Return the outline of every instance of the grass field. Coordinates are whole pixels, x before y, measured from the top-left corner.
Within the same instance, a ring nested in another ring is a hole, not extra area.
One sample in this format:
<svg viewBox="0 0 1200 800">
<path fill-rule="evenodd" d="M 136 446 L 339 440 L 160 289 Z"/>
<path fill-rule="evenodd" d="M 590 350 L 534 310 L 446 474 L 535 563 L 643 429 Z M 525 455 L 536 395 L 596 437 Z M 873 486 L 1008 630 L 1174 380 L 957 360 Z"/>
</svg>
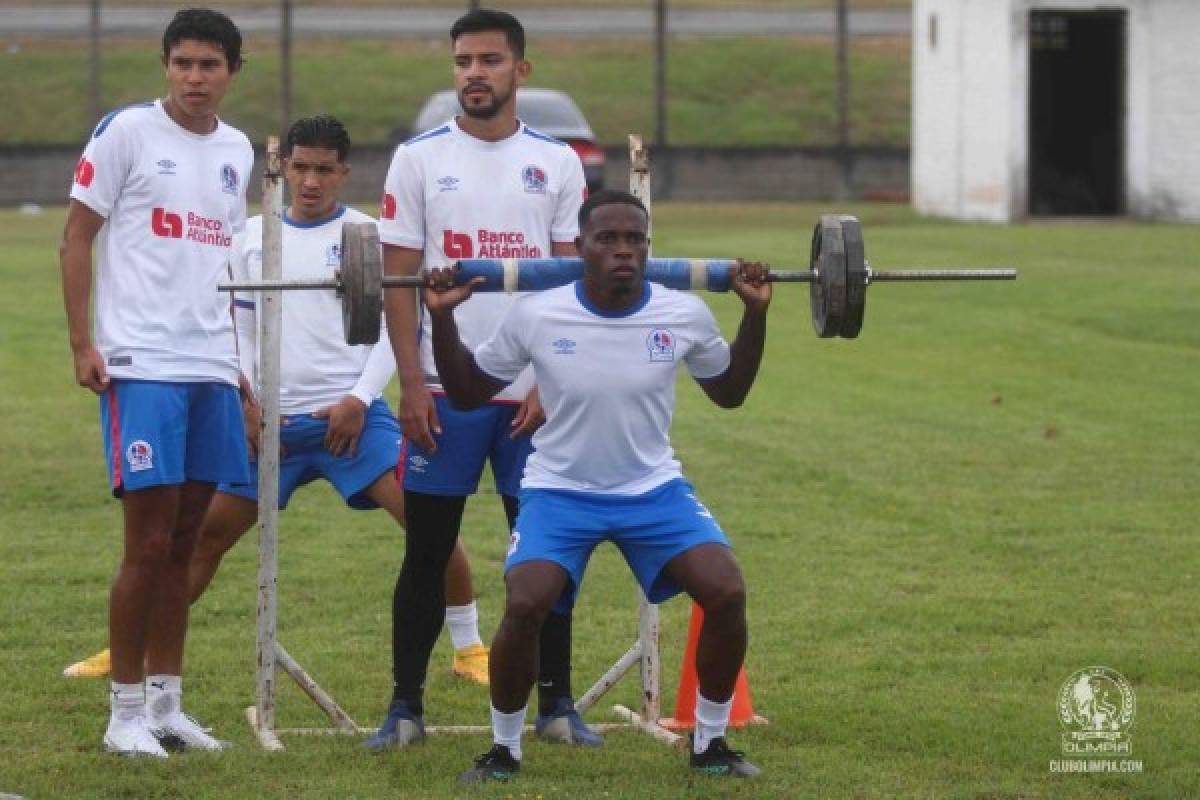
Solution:
<svg viewBox="0 0 1200 800">
<path fill-rule="evenodd" d="M 673 38 L 668 63 L 668 138 L 676 145 L 827 145 L 836 141 L 834 56 L 828 40 L 779 37 Z M 294 47 L 294 116 L 328 112 L 344 120 L 356 142 L 387 142 L 395 128 L 410 125 L 420 105 L 434 91 L 450 87 L 450 57 L 445 40 L 430 41 L 307 40 Z M 578 102 L 602 143 L 621 144 L 629 130 L 653 131 L 653 54 L 647 40 L 534 40 L 528 53 L 535 69 L 529 85 L 564 89 Z M 83 143 L 91 129 L 87 119 L 87 50 L 84 41 L 27 40 L 0 47 L 0 95 L 11 98 L 0 132 L 0 144 Z M 907 145 L 909 128 L 909 46 L 907 38 L 870 38 L 852 43 L 851 132 L 855 144 Z M 229 93 L 221 114 L 259 142 L 276 129 L 278 111 L 279 55 L 271 40 L 250 40 L 246 51 L 247 65 Z M 105 44 L 102 66 L 104 108 L 116 108 L 162 94 L 164 85 L 154 41 L 113 41 Z"/>
<path fill-rule="evenodd" d="M 530 742 L 520 784 L 463 792 L 453 779 L 487 743 L 484 737 L 435 738 L 410 751 L 372 758 L 346 738 L 291 739 L 286 754 L 260 753 L 241 715 L 253 699 L 255 547 L 238 547 L 192 617 L 187 681 L 190 710 L 238 746 L 220 758 L 194 753 L 156 764 L 119 761 L 99 752 L 107 705 L 103 683 L 59 678 L 63 665 L 103 644 L 107 587 L 118 553 L 119 507 L 107 497 L 93 397 L 73 385 L 54 258 L 62 212 L 32 218 L 2 211 L 0 428 L 0 676 L 0 790 L 36 798 L 648 797 L 843 798 L 1185 798 L 1199 795 L 1200 648 L 1197 644 L 1196 434 L 1200 429 L 1200 334 L 1194 302 L 1200 290 L 1193 227 L 1117 223 L 1003 227 L 930 222 L 894 206 L 857 206 L 875 267 L 1019 264 L 1017 284 L 873 287 L 864 334 L 856 341 L 814 339 L 804 291 L 782 288 L 773 307 L 766 363 L 744 409 L 724 413 L 682 384 L 673 441 L 700 495 L 734 539 L 750 590 L 751 646 L 748 667 L 756 710 L 772 723 L 731 736 L 767 772 L 754 783 L 728 785 L 690 777 L 681 756 L 635 733 L 613 733 L 602 751 L 579 752 Z M 389 691 L 389 604 L 402 538 L 381 515 L 344 512 L 326 486 L 301 492 L 282 518 L 279 632 L 284 645 L 364 724 L 377 721 Z M 1142 774 L 1051 774 L 1050 761 L 1061 757 L 1055 695 L 1071 672 L 1096 663 L 1121 671 L 1137 693 L 1132 755 Z M 787 205 L 657 205 L 655 232 L 659 254 L 752 256 L 799 263 L 816 207 Z M 576 686 L 580 692 L 624 651 L 636 633 L 632 582 L 612 548 L 601 548 L 585 583 L 576 623 Z M 485 631 L 493 630 L 501 604 L 502 517 L 494 495 L 470 503 L 464 530 L 473 557 Z M 487 695 L 450 677 L 448 645 L 441 642 L 427 692 L 430 723 L 484 723 Z M 678 600 L 664 608 L 667 699 L 672 701 L 688 607 Z M 318 724 L 318 713 L 292 686 L 282 686 L 278 721 L 285 726 Z M 626 681 L 590 717 L 610 721 L 609 702 L 637 705 L 637 689 Z M 731 297 L 711 298 L 725 331 L 732 332 L 737 310 Z"/>
</svg>

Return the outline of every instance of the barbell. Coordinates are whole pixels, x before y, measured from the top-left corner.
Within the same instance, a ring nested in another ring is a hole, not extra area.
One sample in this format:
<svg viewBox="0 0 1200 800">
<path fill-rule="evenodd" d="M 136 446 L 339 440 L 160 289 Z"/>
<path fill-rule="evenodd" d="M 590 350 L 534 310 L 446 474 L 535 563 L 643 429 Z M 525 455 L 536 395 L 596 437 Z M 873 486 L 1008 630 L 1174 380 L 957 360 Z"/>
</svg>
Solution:
<svg viewBox="0 0 1200 800">
<path fill-rule="evenodd" d="M 867 286 L 875 282 L 1015 280 L 1018 272 L 1010 268 L 974 269 L 872 270 L 866 259 L 861 225 L 854 216 L 824 214 L 813 228 L 809 270 L 770 270 L 768 282 L 809 284 L 813 327 L 819 337 L 857 338 L 863 325 Z M 341 267 L 332 279 L 220 283 L 221 291 L 335 290 L 341 299 L 345 337 L 348 344 L 373 344 L 379 340 L 384 288 L 421 288 L 427 285 L 426 276 L 384 276 L 377 228 L 373 222 L 345 223 L 342 228 Z M 457 261 L 456 283 L 464 283 L 477 278 L 484 278 L 475 291 L 538 291 L 568 284 L 583 277 L 584 266 L 582 258 L 545 258 L 541 259 L 465 259 Z M 649 258 L 645 270 L 645 279 L 674 289 L 724 292 L 730 289 L 729 268 L 736 262 L 726 259 Z"/>
</svg>

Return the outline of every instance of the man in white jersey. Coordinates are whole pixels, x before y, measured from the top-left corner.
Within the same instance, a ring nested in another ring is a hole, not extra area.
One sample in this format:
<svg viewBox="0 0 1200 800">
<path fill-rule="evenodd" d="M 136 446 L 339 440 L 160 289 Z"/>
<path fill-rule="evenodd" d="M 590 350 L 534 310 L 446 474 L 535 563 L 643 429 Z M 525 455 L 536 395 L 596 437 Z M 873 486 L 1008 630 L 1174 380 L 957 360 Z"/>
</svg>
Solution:
<svg viewBox="0 0 1200 800">
<path fill-rule="evenodd" d="M 284 508 L 295 489 L 319 477 L 332 483 L 352 509 L 382 508 L 403 526 L 403 497 L 396 471 L 400 453 L 400 428 L 380 396 L 396 369 L 391 349 L 386 340 L 373 347 L 345 345 L 340 300 L 330 292 L 300 292 L 289 294 L 283 306 L 280 389 L 282 458 L 280 465 L 280 508 Z M 331 116 L 300 119 L 291 125 L 284 139 L 284 173 L 290 192 L 290 203 L 283 216 L 284 279 L 330 279 L 339 267 L 343 222 L 374 222 L 369 216 L 339 203 L 339 191 L 349 171 L 350 138 L 343 125 Z M 202 523 L 189 572 L 189 601 L 194 604 L 208 587 L 224 556 L 257 521 L 257 464 L 252 460 L 249 483 L 221 483 Z M 230 263 L 236 281 L 262 280 L 262 216 L 249 219 L 245 232 L 234 237 Z M 248 293 L 234 300 L 242 372 L 256 389 L 258 369 L 256 294 Z M 487 684 L 487 657 L 476 624 L 468 623 L 463 630 L 451 630 L 456 646 L 453 670 L 464 677 Z M 446 572 L 446 596 L 459 605 L 474 604 L 471 577 L 465 551 L 457 547 Z M 108 672 L 109 654 L 107 649 L 74 666 L 77 671 Z"/>
<path fill-rule="evenodd" d="M 60 254 L 68 329 L 78 383 L 99 395 L 106 462 L 114 494 L 122 500 L 125 547 L 110 595 L 109 635 L 112 654 L 111 714 L 104 740 L 105 749 L 119 754 L 167 757 L 160 740 L 216 751 L 224 746 L 181 711 L 181 674 L 188 605 L 187 572 L 198 529 L 218 482 L 245 482 L 247 457 L 239 387 L 239 367 L 228 299 L 215 289 L 226 271 L 232 238 L 244 227 L 246 183 L 254 161 L 247 137 L 219 120 L 215 112 L 241 65 L 241 35 L 228 17 L 215 11 L 191 9 L 177 13 L 163 34 L 162 49 L 168 97 L 112 113 L 98 125 L 77 166 Z M 95 339 L 88 332 L 92 244 L 96 245 Z"/>
<path fill-rule="evenodd" d="M 684 478 L 667 437 L 674 409 L 675 372 L 682 363 L 714 402 L 725 409 L 741 405 L 750 390 L 762 356 L 771 291 L 764 264 L 739 262 L 731 271 L 732 287 L 746 305 L 736 338 L 727 345 L 702 299 L 645 282 L 648 218 L 644 206 L 628 192 L 601 191 L 582 204 L 578 247 L 586 265 L 583 279 L 570 285 L 519 298 L 491 337 L 471 353 L 461 341 L 453 310 L 471 294 L 471 285 L 452 288 L 453 269 L 434 269 L 424 303 L 432 319 L 433 350 L 444 388 L 455 404 L 468 409 L 484 402 L 532 365 L 548 419 L 537 433 L 522 483 L 520 510 L 506 560 L 507 606 L 491 652 L 493 748 L 461 777 L 467 782 L 511 779 L 519 770 L 527 698 L 534 679 L 537 630 L 552 606 L 573 603 L 592 550 L 604 540 L 616 543 L 650 601 L 658 604 L 684 590 L 705 612 L 696 655 L 698 691 L 691 766 L 707 774 L 749 777 L 760 771 L 727 745 L 724 736 L 747 641 L 744 583 L 725 535 Z"/>
<path fill-rule="evenodd" d="M 465 113 L 397 148 L 387 175 L 380 226 L 387 275 L 408 275 L 464 257 L 526 257 L 574 255 L 578 209 L 587 191 L 581 163 L 570 147 L 525 126 L 516 116 L 516 90 L 530 73 L 523 28 L 511 14 L 483 9 L 470 12 L 452 25 L 455 85 Z M 418 301 L 413 290 L 392 290 L 385 297 L 389 333 L 396 357 L 402 394 L 398 415 L 405 435 L 404 472 L 407 549 L 394 594 L 393 695 L 385 721 L 366 746 L 376 750 L 407 744 L 423 737 L 423 691 L 429 655 L 441 626 L 445 603 L 439 582 L 457 538 L 467 497 L 476 491 L 485 462 L 489 461 L 510 525 L 515 520 L 520 479 L 530 448 L 530 434 L 543 419 L 528 373 L 480 409 L 461 413 L 445 400 L 430 349 L 428 319 L 417 320 Z M 546 738 L 595 746 L 603 740 L 585 725 L 574 708 L 570 686 L 570 616 L 555 613 L 542 629 L 537 731 Z M 498 295 L 474 298 L 456 313 L 467 341 L 478 345 L 490 334 L 512 299 Z"/>
</svg>

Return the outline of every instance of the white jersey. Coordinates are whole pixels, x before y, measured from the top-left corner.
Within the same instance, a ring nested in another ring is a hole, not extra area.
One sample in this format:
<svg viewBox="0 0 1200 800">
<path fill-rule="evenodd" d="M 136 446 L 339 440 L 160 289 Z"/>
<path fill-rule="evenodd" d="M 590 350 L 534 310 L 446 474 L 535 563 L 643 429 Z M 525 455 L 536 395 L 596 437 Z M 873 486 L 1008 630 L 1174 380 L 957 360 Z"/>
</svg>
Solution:
<svg viewBox="0 0 1200 800">
<path fill-rule="evenodd" d="M 244 227 L 246 184 L 254 162 L 250 141 L 238 130 L 220 122 L 211 134 L 194 134 L 172 121 L 158 100 L 111 113 L 98 125 L 77 166 L 70 196 L 106 218 L 96 240 L 95 345 L 112 377 L 166 381 L 220 381 L 237 384 L 238 363 L 228 294 L 217 290 L 217 283 L 225 277 L 232 237 Z"/>
<path fill-rule="evenodd" d="M 642 304 L 616 315 L 593 308 L 584 297 L 582 281 L 520 298 L 491 338 L 474 352 L 478 368 L 502 381 L 510 380 L 532 363 L 547 421 L 533 436 L 534 451 L 527 463 L 521 487 L 559 489 L 623 495 L 640 495 L 682 474 L 668 438 L 674 408 L 676 367 L 683 362 L 698 381 L 719 376 L 730 366 L 730 350 L 706 304 L 695 296 L 645 282 Z"/>
<path fill-rule="evenodd" d="M 381 394 L 395 371 L 395 363 L 385 330 L 376 345 L 346 345 L 340 300 L 333 291 L 292 291 L 283 298 L 280 355 L 280 411 L 286 415 L 310 413 L 333 404 L 352 394 L 368 406 Z M 369 215 L 341 206 L 331 217 L 312 223 L 297 223 L 284 214 L 282 264 L 283 280 L 311 280 L 330 279 L 339 267 L 342 226 L 346 222 L 375 222 Z M 231 263 L 235 281 L 257 281 L 262 279 L 262 216 L 251 217 L 243 234 L 235 237 Z M 257 309 L 258 293 L 238 293 L 235 302 L 238 309 L 238 338 L 244 373 L 258 386 Z"/>
<path fill-rule="evenodd" d="M 580 159 L 569 146 L 522 125 L 514 135 L 497 142 L 485 142 L 462 131 L 454 119 L 396 149 L 385 183 L 380 234 L 382 243 L 423 250 L 423 269 L 448 265 L 461 258 L 550 258 L 552 242 L 572 242 L 578 233 L 577 214 L 587 191 Z M 454 312 L 461 338 L 472 348 L 485 341 L 516 298 L 499 293 L 477 293 Z M 436 391 L 441 389 L 432 355 L 430 319 L 422 313 L 420 357 L 427 384 Z M 507 388 L 497 400 L 522 401 L 533 383 L 527 375 Z"/>
</svg>

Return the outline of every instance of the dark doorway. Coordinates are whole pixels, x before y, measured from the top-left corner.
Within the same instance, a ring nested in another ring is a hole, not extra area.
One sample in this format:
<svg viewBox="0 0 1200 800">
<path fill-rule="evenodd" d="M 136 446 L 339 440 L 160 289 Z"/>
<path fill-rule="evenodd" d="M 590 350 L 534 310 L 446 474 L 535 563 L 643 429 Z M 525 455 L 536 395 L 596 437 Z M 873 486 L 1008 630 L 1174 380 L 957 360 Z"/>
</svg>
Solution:
<svg viewBox="0 0 1200 800">
<path fill-rule="evenodd" d="M 1107 215 L 1124 213 L 1125 11 L 1076 12 L 1038 11 L 1030 12 L 1029 211 L 1030 215 Z"/>
</svg>

